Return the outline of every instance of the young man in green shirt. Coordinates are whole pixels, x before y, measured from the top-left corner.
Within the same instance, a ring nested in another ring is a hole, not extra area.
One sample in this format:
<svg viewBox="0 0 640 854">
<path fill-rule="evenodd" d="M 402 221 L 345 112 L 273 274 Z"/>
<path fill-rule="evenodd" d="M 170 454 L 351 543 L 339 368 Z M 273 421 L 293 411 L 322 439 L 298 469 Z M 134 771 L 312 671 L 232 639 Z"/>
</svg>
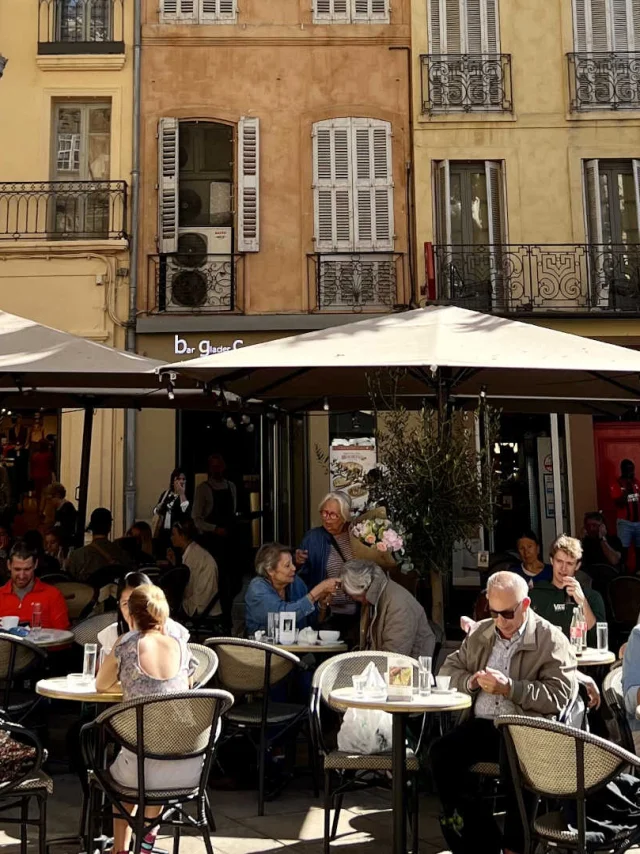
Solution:
<svg viewBox="0 0 640 854">
<path fill-rule="evenodd" d="M 550 555 L 553 574 L 552 582 L 538 582 L 530 592 L 531 608 L 542 617 L 561 629 L 568 638 L 574 609 L 579 606 L 583 608 L 588 630 L 587 638 L 589 646 L 596 647 L 596 622 L 607 622 L 604 603 L 600 594 L 593 590 L 584 590 L 575 576 L 580 566 L 582 555 L 582 546 L 579 540 L 563 534 L 551 545 Z"/>
</svg>

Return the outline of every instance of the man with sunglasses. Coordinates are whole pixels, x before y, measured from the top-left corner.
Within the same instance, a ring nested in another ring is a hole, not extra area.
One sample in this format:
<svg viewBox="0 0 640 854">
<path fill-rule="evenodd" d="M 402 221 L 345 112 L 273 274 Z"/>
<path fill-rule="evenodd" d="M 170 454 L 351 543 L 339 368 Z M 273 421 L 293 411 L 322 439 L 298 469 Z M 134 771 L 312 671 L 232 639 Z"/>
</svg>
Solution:
<svg viewBox="0 0 640 854">
<path fill-rule="evenodd" d="M 577 695 L 576 661 L 568 641 L 559 629 L 530 610 L 528 583 L 517 574 L 508 571 L 496 573 L 488 579 L 487 594 L 491 617 L 478 623 L 465 638 L 460 648 L 446 659 L 438 674 L 451 676 L 451 688 L 471 695 L 473 702 L 471 713 L 460 725 L 433 743 L 429 752 L 434 780 L 443 808 L 441 822 L 444 835 L 452 854 L 498 854 L 501 850 L 508 854 L 523 852 L 522 829 L 511 783 L 505 787 L 507 804 L 504 835 L 494 821 L 490 802 L 477 796 L 477 778 L 469 770 L 478 762 L 499 762 L 507 774 L 498 730 L 494 727 L 494 720 L 505 713 L 554 718 L 561 718 Z"/>
</svg>

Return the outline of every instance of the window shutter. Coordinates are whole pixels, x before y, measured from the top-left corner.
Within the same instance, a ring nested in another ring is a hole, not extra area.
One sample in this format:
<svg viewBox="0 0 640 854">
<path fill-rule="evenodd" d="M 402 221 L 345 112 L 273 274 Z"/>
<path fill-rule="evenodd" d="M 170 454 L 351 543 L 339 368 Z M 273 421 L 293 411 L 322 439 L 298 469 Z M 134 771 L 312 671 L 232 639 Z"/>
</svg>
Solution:
<svg viewBox="0 0 640 854">
<path fill-rule="evenodd" d="M 389 23 L 389 4 L 388 0 L 352 0 L 352 22 Z"/>
<path fill-rule="evenodd" d="M 436 239 L 439 244 L 451 245 L 452 236 L 451 233 L 451 202 L 450 177 L 449 160 L 437 162 L 435 179 L 436 187 L 435 197 L 436 199 Z"/>
<path fill-rule="evenodd" d="M 591 26 L 591 41 L 592 47 L 589 49 L 596 52 L 605 52 L 613 49 L 610 33 L 610 25 L 611 21 L 608 8 L 607 0 L 586 0 L 590 5 L 590 10 Z M 588 31 L 589 20 L 587 16 L 587 33 Z"/>
<path fill-rule="evenodd" d="M 429 52 L 432 54 L 439 54 L 443 52 L 442 46 L 441 21 L 442 23 L 441 10 L 441 4 L 442 0 L 429 0 Z"/>
<path fill-rule="evenodd" d="M 588 14 L 587 5 L 591 0 L 574 0 L 573 4 L 574 8 L 574 50 L 577 52 L 589 52 L 591 49 L 591 35 L 589 26 L 589 32 L 587 32 L 587 16 Z"/>
<path fill-rule="evenodd" d="M 350 119 L 346 118 L 320 122 L 315 124 L 313 130 L 314 211 L 315 219 L 315 247 L 317 252 L 353 251 L 353 211 L 351 157 L 351 132 Z"/>
<path fill-rule="evenodd" d="M 193 23 L 197 19 L 196 8 L 196 4 L 197 0 L 160 0 L 161 4 L 160 9 L 160 21 L 168 23 L 172 22 Z"/>
<path fill-rule="evenodd" d="M 314 0 L 314 9 L 313 20 L 318 23 L 329 22 L 348 22 L 350 19 L 350 6 L 351 0 Z"/>
<path fill-rule="evenodd" d="M 238 142 L 238 236 L 237 245 L 240 252 L 259 252 L 259 156 L 260 152 L 259 137 L 259 119 L 255 117 L 242 117 L 239 123 Z"/>
<path fill-rule="evenodd" d="M 499 15 L 498 0 L 485 0 L 485 28 L 484 51 L 491 54 L 500 53 L 499 22 Z"/>
<path fill-rule="evenodd" d="M 462 30 L 463 34 L 462 51 L 466 53 L 478 54 L 484 52 L 483 33 L 483 21 L 482 8 L 483 4 L 482 0 L 466 0 L 466 14 Z"/>
<path fill-rule="evenodd" d="M 466 0 L 441 0 L 444 7 L 442 16 L 444 27 L 444 31 L 441 38 L 442 50 L 443 53 L 461 53 L 465 52 L 462 36 L 462 23 L 466 8 Z"/>
<path fill-rule="evenodd" d="M 236 0 L 199 0 L 200 6 L 200 12 L 199 19 L 201 23 L 222 22 L 235 22 L 236 18 Z"/>
<path fill-rule="evenodd" d="M 602 210 L 600 188 L 599 164 L 598 160 L 591 160 L 586 162 L 586 197 L 587 209 L 588 237 L 589 243 L 596 244 L 603 244 Z"/>
<path fill-rule="evenodd" d="M 485 169 L 487 197 L 489 235 L 489 241 L 491 245 L 499 245 L 503 243 L 505 234 L 503 212 L 502 185 L 502 171 L 500 162 L 485 161 Z"/>
<path fill-rule="evenodd" d="M 635 189 L 636 209 L 636 216 L 638 225 L 638 229 L 640 232 L 640 160 L 634 159 L 632 162 Z"/>
<path fill-rule="evenodd" d="M 613 42 L 612 49 L 616 51 L 636 51 L 640 45 L 640 4 L 635 0 L 610 0 L 611 4 Z"/>
<path fill-rule="evenodd" d="M 174 253 L 177 249 L 178 215 L 178 176 L 179 160 L 178 155 L 179 133 L 179 124 L 177 118 L 161 118 L 159 122 L 158 143 L 159 162 L 158 171 L 158 207 L 159 211 L 158 246 L 160 253 Z"/>
<path fill-rule="evenodd" d="M 391 125 L 387 122 L 365 119 L 352 119 L 352 150 L 353 151 L 355 251 L 380 251 L 393 250 L 393 193 L 391 147 Z"/>
</svg>

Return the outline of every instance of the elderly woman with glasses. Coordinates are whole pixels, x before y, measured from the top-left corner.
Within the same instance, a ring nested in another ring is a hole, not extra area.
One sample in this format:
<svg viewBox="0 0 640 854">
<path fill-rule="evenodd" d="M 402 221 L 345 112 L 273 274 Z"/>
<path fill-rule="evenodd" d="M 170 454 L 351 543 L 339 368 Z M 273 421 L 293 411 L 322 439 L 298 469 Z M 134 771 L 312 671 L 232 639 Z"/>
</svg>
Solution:
<svg viewBox="0 0 640 854">
<path fill-rule="evenodd" d="M 300 570 L 300 575 L 309 586 L 314 586 L 326 578 L 339 578 L 344 564 L 353 558 L 349 528 L 351 517 L 351 500 L 347 493 L 336 491 L 326 494 L 318 508 L 322 524 L 309 530 L 305 535 L 299 548 L 295 554 L 295 562 Z M 347 635 L 356 620 L 357 610 L 356 603 L 340 591 L 331 598 L 331 626 Z"/>
<path fill-rule="evenodd" d="M 295 612 L 297 628 L 303 628 L 318 620 L 323 620 L 329 600 L 339 586 L 339 579 L 325 579 L 309 589 L 302 579 L 296 575 L 296 568 L 293 562 L 290 549 L 278 543 L 266 543 L 259 549 L 255 560 L 256 576 L 250 583 L 245 596 L 245 623 L 248 634 L 267 629 L 268 614 L 282 611 Z"/>
</svg>

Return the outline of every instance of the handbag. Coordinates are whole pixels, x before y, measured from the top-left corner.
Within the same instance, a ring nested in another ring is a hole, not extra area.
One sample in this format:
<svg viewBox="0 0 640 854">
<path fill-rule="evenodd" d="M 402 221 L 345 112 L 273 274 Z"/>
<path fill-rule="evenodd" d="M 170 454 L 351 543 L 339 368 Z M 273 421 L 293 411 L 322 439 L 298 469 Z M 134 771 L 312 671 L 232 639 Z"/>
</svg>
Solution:
<svg viewBox="0 0 640 854">
<path fill-rule="evenodd" d="M 8 783 L 14 780 L 18 780 L 26 774 L 34 764 L 36 751 L 34 747 L 27 746 L 13 739 L 7 731 L 0 729 L 0 784 Z"/>
</svg>

